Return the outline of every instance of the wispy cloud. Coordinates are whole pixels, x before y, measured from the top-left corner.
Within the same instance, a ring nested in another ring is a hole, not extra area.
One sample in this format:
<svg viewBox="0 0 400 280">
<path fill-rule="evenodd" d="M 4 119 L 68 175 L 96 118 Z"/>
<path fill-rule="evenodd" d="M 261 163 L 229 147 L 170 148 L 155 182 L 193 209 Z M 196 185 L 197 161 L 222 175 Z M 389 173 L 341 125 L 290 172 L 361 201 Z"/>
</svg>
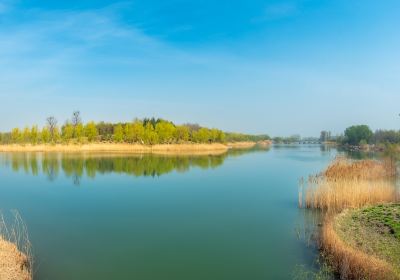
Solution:
<svg viewBox="0 0 400 280">
<path fill-rule="evenodd" d="M 297 13 L 298 9 L 298 5 L 296 3 L 290 2 L 292 3 L 287 2 L 285 3 L 276 3 L 267 5 L 264 10 L 262 15 L 259 16 L 252 19 L 253 24 L 254 23 L 258 23 L 266 21 L 276 20 L 292 16 Z"/>
</svg>

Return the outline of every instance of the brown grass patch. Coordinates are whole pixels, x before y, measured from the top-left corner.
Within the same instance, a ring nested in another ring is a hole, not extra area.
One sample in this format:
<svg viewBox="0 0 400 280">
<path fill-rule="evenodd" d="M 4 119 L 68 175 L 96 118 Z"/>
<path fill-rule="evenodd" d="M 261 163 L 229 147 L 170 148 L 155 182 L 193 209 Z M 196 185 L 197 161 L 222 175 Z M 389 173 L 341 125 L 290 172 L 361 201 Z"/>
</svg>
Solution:
<svg viewBox="0 0 400 280">
<path fill-rule="evenodd" d="M 245 142 L 233 142 L 227 143 L 228 148 L 241 149 L 245 149 L 252 148 L 258 143 L 254 142 L 250 142 L 249 141 Z"/>
<path fill-rule="evenodd" d="M 342 157 L 338 157 L 333 163 L 331 163 L 328 167 L 323 173 L 323 176 L 328 179 L 346 179 L 369 180 L 380 179 L 392 177 L 396 175 L 396 169 L 395 165 L 392 161 L 388 160 L 379 161 L 375 160 L 366 160 L 356 161 L 350 160 Z"/>
<path fill-rule="evenodd" d="M 95 143 L 91 144 L 84 144 L 80 145 L 68 144 L 60 144 L 52 145 L 48 144 L 32 145 L 0 145 L 0 152 L 103 152 L 126 153 L 142 153 L 165 154 L 191 154 L 200 155 L 204 154 L 211 155 L 216 155 L 225 153 L 230 148 L 226 145 L 217 143 L 209 144 L 167 144 L 153 145 L 127 144 L 123 143 L 119 144 L 113 143 Z"/>
</svg>

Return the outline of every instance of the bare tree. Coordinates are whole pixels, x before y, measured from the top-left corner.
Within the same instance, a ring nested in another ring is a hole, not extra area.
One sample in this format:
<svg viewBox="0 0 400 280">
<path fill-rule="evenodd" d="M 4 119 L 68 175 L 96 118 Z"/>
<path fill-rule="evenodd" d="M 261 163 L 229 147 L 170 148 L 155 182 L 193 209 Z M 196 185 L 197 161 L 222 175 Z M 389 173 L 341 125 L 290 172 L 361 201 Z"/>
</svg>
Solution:
<svg viewBox="0 0 400 280">
<path fill-rule="evenodd" d="M 72 121 L 71 119 L 72 124 L 74 127 L 74 128 L 79 124 L 82 122 L 80 114 L 80 111 L 76 110 L 78 111 L 74 111 L 72 117 Z"/>
<path fill-rule="evenodd" d="M 51 117 L 48 117 L 46 121 L 47 121 L 47 125 L 51 136 L 51 139 L 54 140 L 54 135 L 56 130 L 57 124 L 57 119 L 53 116 L 49 116 Z"/>
</svg>

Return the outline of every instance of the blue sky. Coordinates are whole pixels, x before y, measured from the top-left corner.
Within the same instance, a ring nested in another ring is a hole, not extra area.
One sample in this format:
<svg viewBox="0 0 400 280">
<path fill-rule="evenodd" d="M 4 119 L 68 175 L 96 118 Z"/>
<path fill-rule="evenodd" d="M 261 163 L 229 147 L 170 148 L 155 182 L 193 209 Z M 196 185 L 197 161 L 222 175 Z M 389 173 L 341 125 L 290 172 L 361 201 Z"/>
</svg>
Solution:
<svg viewBox="0 0 400 280">
<path fill-rule="evenodd" d="M 36 124 L 42 125 L 47 116 L 55 115 L 61 124 L 78 108 L 82 113 L 84 120 L 128 121 L 136 117 L 156 116 L 172 120 L 177 123 L 194 122 L 231 131 L 277 135 L 300 134 L 304 136 L 316 135 L 325 128 L 338 134 L 351 124 L 367 124 L 374 128 L 400 128 L 400 15 L 400 1 L 396 0 L 329 0 L 268 1 L 248 0 L 194 0 L 190 1 L 176 0 L 97 1 L 81 0 L 56 1 L 44 0 L 0 0 L 0 130 L 8 130 L 12 127 Z"/>
</svg>

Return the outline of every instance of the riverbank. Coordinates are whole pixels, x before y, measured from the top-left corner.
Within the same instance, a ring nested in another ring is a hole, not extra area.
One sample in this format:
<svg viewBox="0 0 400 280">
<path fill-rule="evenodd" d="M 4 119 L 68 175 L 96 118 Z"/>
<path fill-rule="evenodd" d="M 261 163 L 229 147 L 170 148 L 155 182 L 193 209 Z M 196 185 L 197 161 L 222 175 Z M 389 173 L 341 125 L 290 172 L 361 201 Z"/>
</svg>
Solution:
<svg viewBox="0 0 400 280">
<path fill-rule="evenodd" d="M 400 279 L 400 204 L 387 204 L 358 209 L 346 210 L 333 218 L 324 227 L 322 237 L 322 241 L 324 245 L 324 249 L 330 260 L 332 265 L 338 270 L 344 279 Z"/>
<path fill-rule="evenodd" d="M 216 155 L 224 153 L 231 148 L 251 148 L 257 144 L 254 142 L 237 142 L 239 143 L 219 144 L 221 143 L 205 144 L 167 144 L 151 145 L 129 144 L 104 143 L 82 144 L 83 145 L 75 144 L 61 144 L 49 145 L 45 144 L 33 145 L 28 144 L 24 145 L 13 144 L 9 145 L 0 145 L 0 152 L 75 152 L 102 152 L 125 153 L 143 153 L 166 154 L 191 154 L 200 155 L 204 154 L 211 155 Z"/>
<path fill-rule="evenodd" d="M 32 280 L 31 274 L 29 270 L 29 262 L 27 257 L 17 249 L 16 245 L 5 240 L 0 237 L 0 280 Z"/>
<path fill-rule="evenodd" d="M 392 217 L 399 217 L 392 229 L 385 226 L 388 219 L 387 215 L 390 211 L 385 208 L 379 212 L 376 207 L 366 211 L 364 207 L 372 207 L 372 205 L 382 205 L 377 207 L 387 207 L 381 204 L 391 205 L 399 200 L 399 191 L 395 186 L 396 170 L 396 165 L 391 161 L 364 160 L 358 161 L 342 158 L 338 158 L 330 164 L 326 170 L 316 176 L 310 176 L 306 183 L 305 190 L 300 192 L 299 203 L 307 208 L 322 210 L 323 218 L 320 240 L 322 255 L 335 272 L 339 274 L 341 279 L 400 279 L 400 273 L 393 266 L 400 267 L 400 242 L 393 239 L 388 243 L 384 233 L 396 234 L 400 229 L 400 211 L 398 207 L 393 213 Z M 375 221 L 375 227 L 371 227 L 371 221 Z M 363 215 L 367 212 L 372 215 Z"/>
</svg>

